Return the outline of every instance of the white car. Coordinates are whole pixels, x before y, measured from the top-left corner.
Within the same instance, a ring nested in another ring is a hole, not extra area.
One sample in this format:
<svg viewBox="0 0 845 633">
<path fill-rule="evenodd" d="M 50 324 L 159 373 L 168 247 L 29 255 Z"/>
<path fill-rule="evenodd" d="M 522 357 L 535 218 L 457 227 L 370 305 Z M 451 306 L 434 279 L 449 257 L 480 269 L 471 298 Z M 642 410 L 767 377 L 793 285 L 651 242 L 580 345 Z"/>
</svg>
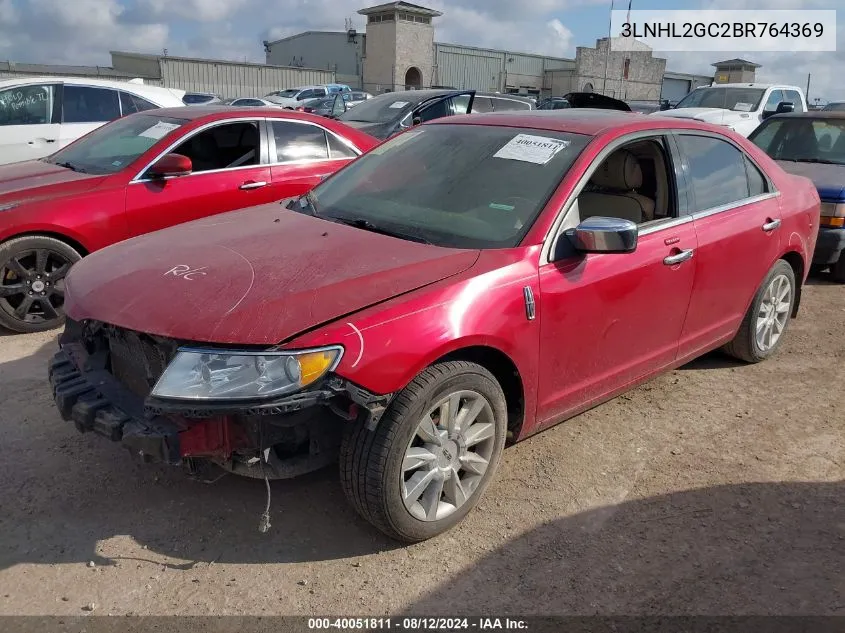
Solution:
<svg viewBox="0 0 845 633">
<path fill-rule="evenodd" d="M 696 88 L 680 101 L 674 109 L 655 112 L 651 116 L 667 116 L 677 118 L 688 118 L 728 127 L 745 137 L 749 136 L 766 117 L 782 112 L 806 112 L 808 108 L 803 91 L 796 86 L 776 85 L 752 83 L 718 84 L 707 87 Z"/>
<path fill-rule="evenodd" d="M 313 85 L 293 88 L 285 90 L 273 92 L 266 95 L 263 98 L 275 104 L 292 109 L 298 106 L 303 101 L 327 96 L 330 93 L 326 86 L 321 86 Z"/>
<path fill-rule="evenodd" d="M 184 91 L 151 86 L 140 83 L 65 77 L 40 77 L 35 78 L 0 80 L 0 164 L 37 159 L 51 154 L 105 123 L 131 113 L 155 108 L 184 106 L 182 99 Z"/>
</svg>

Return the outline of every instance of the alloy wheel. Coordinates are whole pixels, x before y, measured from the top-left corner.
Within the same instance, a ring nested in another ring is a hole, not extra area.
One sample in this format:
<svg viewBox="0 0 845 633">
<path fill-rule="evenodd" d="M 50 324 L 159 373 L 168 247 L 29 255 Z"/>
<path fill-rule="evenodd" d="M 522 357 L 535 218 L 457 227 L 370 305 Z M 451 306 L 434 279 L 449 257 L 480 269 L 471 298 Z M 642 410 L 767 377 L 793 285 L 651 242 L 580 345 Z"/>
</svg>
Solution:
<svg viewBox="0 0 845 633">
<path fill-rule="evenodd" d="M 475 391 L 463 390 L 449 394 L 438 401 L 420 420 L 404 455 L 401 479 L 401 493 L 406 508 L 411 515 L 422 521 L 436 521 L 451 515 L 470 499 L 480 484 L 494 452 L 496 429 L 492 407 L 485 397 Z"/>
<path fill-rule="evenodd" d="M 770 350 L 777 344 L 787 324 L 792 301 L 792 287 L 788 278 L 784 274 L 779 274 L 772 279 L 763 295 L 757 315 L 755 335 L 757 346 L 763 352 Z"/>
<path fill-rule="evenodd" d="M 36 248 L 17 252 L 0 265 L 0 307 L 19 321 L 34 325 L 44 324 L 61 319 L 65 288 L 65 278 L 72 263 L 60 253 L 46 248 Z"/>
</svg>

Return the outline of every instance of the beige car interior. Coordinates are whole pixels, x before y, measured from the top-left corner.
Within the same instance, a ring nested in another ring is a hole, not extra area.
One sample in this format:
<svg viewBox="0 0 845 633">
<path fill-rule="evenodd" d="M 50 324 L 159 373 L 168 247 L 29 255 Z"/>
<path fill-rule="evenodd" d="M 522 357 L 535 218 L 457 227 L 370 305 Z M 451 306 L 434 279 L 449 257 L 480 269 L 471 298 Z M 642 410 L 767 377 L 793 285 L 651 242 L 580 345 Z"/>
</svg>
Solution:
<svg viewBox="0 0 845 633">
<path fill-rule="evenodd" d="M 629 144 L 617 149 L 604 160 L 593 173 L 584 189 L 578 197 L 580 220 L 596 216 L 626 219 L 640 224 L 668 217 L 672 214 L 667 164 L 662 146 L 659 141 L 650 139 Z"/>
</svg>

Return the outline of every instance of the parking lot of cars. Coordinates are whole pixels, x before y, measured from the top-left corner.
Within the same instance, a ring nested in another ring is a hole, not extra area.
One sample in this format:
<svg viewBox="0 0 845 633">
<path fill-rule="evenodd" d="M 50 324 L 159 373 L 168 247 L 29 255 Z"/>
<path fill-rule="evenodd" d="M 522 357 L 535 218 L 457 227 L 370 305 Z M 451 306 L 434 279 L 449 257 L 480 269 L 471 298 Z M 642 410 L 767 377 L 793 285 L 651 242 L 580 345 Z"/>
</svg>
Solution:
<svg viewBox="0 0 845 633">
<path fill-rule="evenodd" d="M 29 335 L 0 333 L 1 411 L 4 488 L 0 577 L 13 589 L 0 600 L 0 610 L 50 612 L 183 613 L 359 611 L 488 612 L 507 600 L 534 613 L 710 609 L 718 586 L 721 609 L 832 613 L 840 609 L 845 517 L 841 505 L 845 445 L 835 408 L 845 340 L 838 326 L 845 308 L 840 260 L 845 202 L 837 113 L 810 113 L 789 86 L 729 86 L 663 115 L 594 93 L 571 93 L 534 113 L 534 102 L 468 90 L 420 90 L 379 95 L 347 106 L 348 86 L 332 85 L 268 94 L 273 107 L 185 106 L 132 114 L 98 129 L 50 158 L 7 166 L 0 204 L 0 310 L 3 324 Z M 328 112 L 299 110 L 333 94 Z M 124 205 L 90 203 L 114 189 Z M 492 575 L 511 579 L 507 586 L 480 586 Z M 147 204 L 131 199 L 132 186 L 145 188 Z M 120 446 L 142 464 L 112 458 Z M 252 197 L 232 204 L 227 190 Z M 21 187 L 28 176 L 44 191 Z"/>
</svg>

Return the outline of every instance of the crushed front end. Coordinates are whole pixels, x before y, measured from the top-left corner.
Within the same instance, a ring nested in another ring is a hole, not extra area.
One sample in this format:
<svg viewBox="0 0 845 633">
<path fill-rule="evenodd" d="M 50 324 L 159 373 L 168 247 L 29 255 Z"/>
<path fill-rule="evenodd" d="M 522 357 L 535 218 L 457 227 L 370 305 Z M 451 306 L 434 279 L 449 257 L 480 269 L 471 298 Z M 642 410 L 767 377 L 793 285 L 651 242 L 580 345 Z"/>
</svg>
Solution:
<svg viewBox="0 0 845 633">
<path fill-rule="evenodd" d="M 93 432 L 121 444 L 142 461 L 186 465 L 194 469 L 210 462 L 239 475 L 272 479 L 290 478 L 326 466 L 336 459 L 345 423 L 358 419 L 376 423 L 387 403 L 387 396 L 374 395 L 329 372 L 297 392 L 263 398 L 204 400 L 160 398 L 153 391 L 176 357 L 195 344 L 137 332 L 94 321 L 68 321 L 59 340 L 60 350 L 49 363 L 49 376 L 56 403 L 63 418 L 74 423 L 79 432 Z M 262 354 L 248 350 L 242 354 Z"/>
</svg>

